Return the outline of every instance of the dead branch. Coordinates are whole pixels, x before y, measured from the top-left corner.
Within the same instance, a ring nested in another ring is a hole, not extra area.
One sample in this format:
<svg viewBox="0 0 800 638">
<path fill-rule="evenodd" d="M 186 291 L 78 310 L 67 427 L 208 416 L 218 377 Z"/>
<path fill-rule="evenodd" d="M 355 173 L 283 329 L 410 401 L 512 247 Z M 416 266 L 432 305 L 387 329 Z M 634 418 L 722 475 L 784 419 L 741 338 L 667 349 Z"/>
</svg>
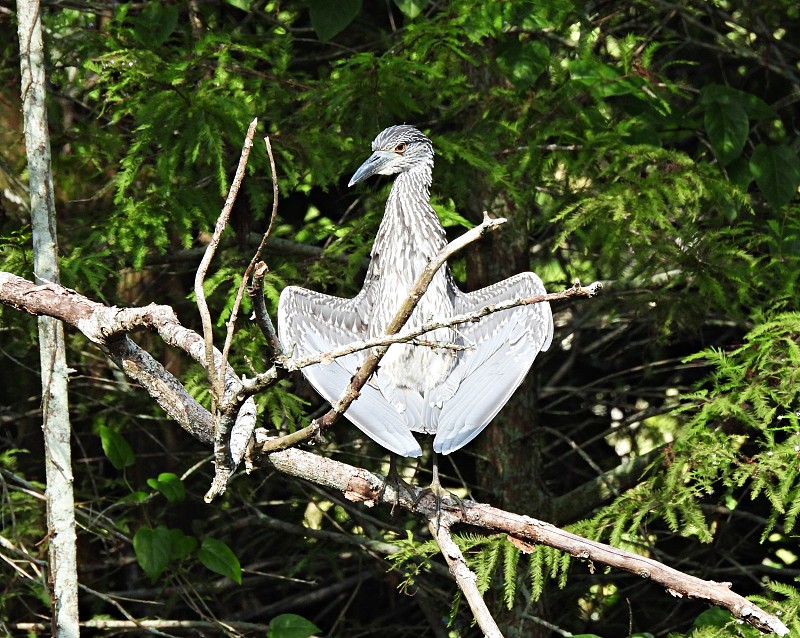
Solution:
<svg viewBox="0 0 800 638">
<path fill-rule="evenodd" d="M 451 520 L 449 516 L 440 524 L 433 519 L 429 520 L 428 529 L 436 541 L 452 575 L 461 590 L 471 609 L 478 625 L 484 634 L 485 638 L 503 638 L 502 634 L 477 587 L 477 576 L 468 566 L 463 554 L 450 533 Z"/>
<path fill-rule="evenodd" d="M 205 356 L 205 367 L 211 387 L 212 395 L 216 401 L 221 401 L 223 392 L 223 370 L 217 368 L 214 361 L 212 324 L 203 286 L 206 274 L 219 244 L 231 212 L 243 178 L 257 124 L 257 118 L 251 122 L 246 135 L 237 169 L 225 203 L 216 223 L 214 232 L 196 272 L 194 287 L 195 296 L 203 328 Z"/>
<path fill-rule="evenodd" d="M 328 363 L 337 358 L 363 350 L 381 346 L 387 346 L 397 343 L 413 342 L 416 337 L 440 328 L 452 327 L 459 324 L 475 322 L 488 315 L 519 306 L 581 297 L 586 298 L 595 296 L 603 286 L 600 282 L 594 282 L 586 287 L 576 282 L 573 286 L 563 291 L 526 298 L 508 300 L 504 302 L 486 306 L 474 312 L 451 316 L 442 320 L 432 321 L 416 328 L 376 338 L 356 341 L 328 352 L 312 355 L 299 359 L 284 358 L 280 362 L 289 372 L 319 363 Z M 453 344 L 429 342 L 421 345 L 436 348 L 468 348 L 469 346 L 453 346 Z"/>
</svg>

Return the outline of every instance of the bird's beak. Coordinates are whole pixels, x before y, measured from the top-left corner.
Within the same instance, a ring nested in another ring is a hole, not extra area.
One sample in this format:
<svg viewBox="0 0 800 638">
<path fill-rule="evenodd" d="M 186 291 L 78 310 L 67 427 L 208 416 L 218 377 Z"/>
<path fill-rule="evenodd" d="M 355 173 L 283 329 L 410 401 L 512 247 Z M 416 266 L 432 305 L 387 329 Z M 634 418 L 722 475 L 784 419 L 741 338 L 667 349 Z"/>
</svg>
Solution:
<svg viewBox="0 0 800 638">
<path fill-rule="evenodd" d="M 391 151 L 375 151 L 357 170 L 348 183 L 348 188 L 358 183 L 373 175 L 381 172 L 391 160 L 397 156 Z"/>
</svg>

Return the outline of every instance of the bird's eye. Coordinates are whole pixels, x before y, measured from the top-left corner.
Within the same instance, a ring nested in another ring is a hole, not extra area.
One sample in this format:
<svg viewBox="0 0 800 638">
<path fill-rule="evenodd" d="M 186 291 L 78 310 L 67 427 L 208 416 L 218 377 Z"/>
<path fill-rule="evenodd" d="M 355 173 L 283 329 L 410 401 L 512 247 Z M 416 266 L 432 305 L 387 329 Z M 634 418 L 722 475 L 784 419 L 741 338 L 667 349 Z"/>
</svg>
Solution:
<svg viewBox="0 0 800 638">
<path fill-rule="evenodd" d="M 406 149 L 406 143 L 402 142 L 395 146 L 394 151 L 395 152 L 399 154 L 402 154 Z"/>
</svg>

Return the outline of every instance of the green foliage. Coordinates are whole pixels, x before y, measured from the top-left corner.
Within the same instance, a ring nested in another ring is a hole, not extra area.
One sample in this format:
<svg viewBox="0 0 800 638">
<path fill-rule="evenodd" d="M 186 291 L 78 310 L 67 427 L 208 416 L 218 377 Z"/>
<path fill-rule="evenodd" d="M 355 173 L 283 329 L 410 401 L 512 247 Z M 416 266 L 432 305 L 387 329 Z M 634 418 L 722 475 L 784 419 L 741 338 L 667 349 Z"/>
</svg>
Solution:
<svg viewBox="0 0 800 638">
<path fill-rule="evenodd" d="M 133 535 L 133 546 L 139 565 L 152 582 L 156 582 L 168 567 L 185 560 L 195 552 L 198 560 L 208 569 L 241 585 L 242 571 L 238 558 L 225 542 L 207 536 L 198 547 L 197 539 L 176 528 L 169 528 L 163 525 L 155 527 L 143 526 Z"/>
<path fill-rule="evenodd" d="M 135 457 L 132 449 L 123 436 L 106 426 L 100 426 L 99 433 L 104 453 L 109 460 L 116 469 L 121 470 L 127 467 L 132 466 L 135 462 Z"/>
<path fill-rule="evenodd" d="M 151 478 L 147 479 L 147 484 L 153 489 L 159 492 L 171 503 L 176 503 L 184 500 L 186 495 L 185 489 L 183 483 L 178 476 L 173 473 L 160 473 L 157 478 Z"/>
<path fill-rule="evenodd" d="M 197 547 L 197 541 L 191 536 L 185 535 L 181 530 L 160 525 L 154 528 L 145 526 L 140 528 L 133 537 L 133 545 L 139 565 L 152 582 L 156 582 L 171 563 L 186 558 Z"/>
<path fill-rule="evenodd" d="M 242 570 L 238 559 L 235 554 L 228 545 L 221 541 L 210 537 L 205 537 L 198 551 L 198 558 L 202 564 L 212 571 L 221 575 L 229 578 L 241 586 L 242 580 Z"/>
<path fill-rule="evenodd" d="M 270 621 L 267 638 L 307 638 L 321 631 L 316 625 L 301 616 L 294 614 L 281 614 Z"/>
</svg>

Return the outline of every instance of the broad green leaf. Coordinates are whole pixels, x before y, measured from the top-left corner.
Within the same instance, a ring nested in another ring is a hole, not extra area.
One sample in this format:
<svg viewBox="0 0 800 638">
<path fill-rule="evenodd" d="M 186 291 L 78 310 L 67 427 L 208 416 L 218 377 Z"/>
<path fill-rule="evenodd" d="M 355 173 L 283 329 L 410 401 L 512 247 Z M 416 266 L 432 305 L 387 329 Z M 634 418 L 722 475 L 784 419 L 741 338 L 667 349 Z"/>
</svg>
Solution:
<svg viewBox="0 0 800 638">
<path fill-rule="evenodd" d="M 134 21 L 134 32 L 136 40 L 145 47 L 154 48 L 163 44 L 175 30 L 178 20 L 178 7 L 172 5 L 164 6 L 159 3 L 148 3 Z"/>
<path fill-rule="evenodd" d="M 141 568 L 153 582 L 157 580 L 169 564 L 171 559 L 172 536 L 169 529 L 164 526 L 159 526 L 155 528 L 143 527 L 134 534 L 133 545 L 137 560 Z"/>
<path fill-rule="evenodd" d="M 112 430 L 106 426 L 100 426 L 99 433 L 103 450 L 106 456 L 116 469 L 121 470 L 134 464 L 135 462 L 135 456 L 132 449 L 122 435 Z"/>
<path fill-rule="evenodd" d="M 251 5 L 251 0 L 225 0 L 228 4 L 244 11 L 250 11 Z"/>
<path fill-rule="evenodd" d="M 693 628 L 710 627 L 724 627 L 733 620 L 732 615 L 727 611 L 717 607 L 713 607 L 700 613 L 695 619 L 693 624 Z"/>
<path fill-rule="evenodd" d="M 750 160 L 750 169 L 758 185 L 768 202 L 776 208 L 786 204 L 796 196 L 798 187 L 800 183 L 800 160 L 797 155 L 792 149 L 785 145 L 769 146 L 760 143 L 755 149 Z"/>
<path fill-rule="evenodd" d="M 428 4 L 428 0 L 394 0 L 395 4 L 406 17 L 413 19 L 417 17 L 422 11 L 424 7 Z"/>
<path fill-rule="evenodd" d="M 176 503 L 185 499 L 185 489 L 183 483 L 179 477 L 173 473 L 160 473 L 157 479 L 152 478 L 147 479 L 147 483 L 151 488 L 156 490 L 165 496 L 170 503 Z"/>
<path fill-rule="evenodd" d="M 197 548 L 197 542 L 194 537 L 184 534 L 180 529 L 168 528 L 162 524 L 155 528 L 145 527 L 140 528 L 134 536 L 133 543 L 138 563 L 154 583 L 172 561 L 186 558 Z"/>
<path fill-rule="evenodd" d="M 726 165 L 741 155 L 749 133 L 749 119 L 743 107 L 739 103 L 714 101 L 706 105 L 704 116 L 704 126 L 710 142 L 721 164 Z"/>
<path fill-rule="evenodd" d="M 282 614 L 273 618 L 269 625 L 269 629 L 267 633 L 267 638 L 307 638 L 321 631 L 316 625 L 301 616 L 293 614 Z"/>
<path fill-rule="evenodd" d="M 198 553 L 198 557 L 205 567 L 216 573 L 229 578 L 238 584 L 241 584 L 241 567 L 238 559 L 231 549 L 224 542 L 211 538 L 205 538 L 203 541 Z"/>
<path fill-rule="evenodd" d="M 170 537 L 170 556 L 172 560 L 180 560 L 189 556 L 197 548 L 197 540 L 192 536 L 184 534 L 180 529 L 169 529 Z"/>
<path fill-rule="evenodd" d="M 703 87 L 700 93 L 700 103 L 705 107 L 712 103 L 733 104 L 738 105 L 745 110 L 750 119 L 768 119 L 777 117 L 775 111 L 765 102 L 760 98 L 755 95 L 729 87 L 717 84 L 711 84 Z"/>
<path fill-rule="evenodd" d="M 327 0 L 309 0 L 311 25 L 321 41 L 326 42 L 334 37 L 348 26 L 355 18 L 361 10 L 362 0 L 340 0 L 334 3 Z"/>
<path fill-rule="evenodd" d="M 548 66 L 550 55 L 550 51 L 546 44 L 538 40 L 522 41 L 515 39 L 511 39 L 498 46 L 497 60 L 498 64 L 510 81 L 520 89 L 530 89 Z"/>
</svg>

